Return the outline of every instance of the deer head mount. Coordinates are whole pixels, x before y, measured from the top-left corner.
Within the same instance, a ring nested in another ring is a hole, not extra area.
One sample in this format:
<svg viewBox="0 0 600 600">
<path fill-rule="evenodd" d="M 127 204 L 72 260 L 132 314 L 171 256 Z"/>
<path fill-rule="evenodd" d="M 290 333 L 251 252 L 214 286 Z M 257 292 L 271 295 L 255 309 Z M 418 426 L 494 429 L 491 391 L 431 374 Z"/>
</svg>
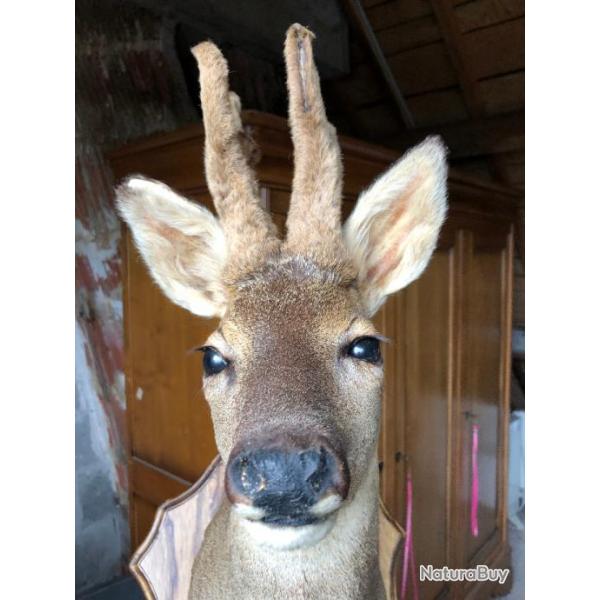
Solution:
<svg viewBox="0 0 600 600">
<path fill-rule="evenodd" d="M 376 458 L 383 370 L 379 347 L 380 337 L 370 319 L 387 297 L 420 276 L 431 256 L 447 209 L 445 148 L 438 138 L 429 138 L 410 151 L 362 193 L 348 222 L 341 224 L 342 162 L 335 129 L 327 120 L 312 50 L 312 33 L 297 24 L 288 30 L 285 46 L 290 123 L 294 146 L 294 178 L 285 239 L 280 239 L 268 213 L 260 206 L 258 186 L 248 160 L 248 143 L 241 123 L 239 98 L 229 90 L 227 63 L 217 47 L 206 41 L 191 50 L 198 61 L 206 143 L 205 162 L 207 181 L 219 217 L 180 196 L 163 184 L 140 177 L 129 178 L 118 188 L 118 209 L 131 228 L 137 246 L 157 284 L 172 301 L 203 317 L 221 317 L 219 327 L 204 344 L 204 393 L 210 405 L 218 448 L 226 466 L 226 489 L 234 517 L 257 544 L 280 550 L 315 545 L 326 537 L 342 514 L 372 497 L 366 490 L 377 486 Z"/>
</svg>

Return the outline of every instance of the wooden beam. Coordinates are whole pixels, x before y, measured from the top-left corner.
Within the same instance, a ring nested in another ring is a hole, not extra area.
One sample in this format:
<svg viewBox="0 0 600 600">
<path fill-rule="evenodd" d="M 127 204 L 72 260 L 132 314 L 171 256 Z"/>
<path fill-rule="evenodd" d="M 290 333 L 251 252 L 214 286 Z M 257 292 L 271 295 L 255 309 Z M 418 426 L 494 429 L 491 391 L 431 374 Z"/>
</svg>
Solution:
<svg viewBox="0 0 600 600">
<path fill-rule="evenodd" d="M 518 19 L 499 24 L 491 27 L 475 30 L 464 35 L 465 49 L 465 58 L 470 64 L 474 72 L 475 77 L 479 80 L 497 76 L 503 73 L 519 71 L 525 69 L 525 18 Z"/>
<path fill-rule="evenodd" d="M 432 10 L 430 4 L 430 0 L 389 0 L 375 7 L 367 7 L 366 11 L 370 22 L 374 30 L 378 32 L 384 29 L 391 28 L 403 23 L 417 20 L 432 14 Z"/>
<path fill-rule="evenodd" d="M 478 91 L 477 80 L 474 70 L 465 54 L 463 36 L 461 32 L 454 13 L 454 8 L 450 0 L 434 0 L 431 4 L 452 63 L 457 75 L 467 108 L 472 118 L 480 118 L 483 114 L 483 103 Z"/>
<path fill-rule="evenodd" d="M 450 152 L 449 159 L 453 159 L 492 155 L 505 152 L 510 152 L 524 148 L 525 140 L 525 125 L 524 111 L 485 119 L 477 119 L 436 127 L 415 129 L 386 139 L 379 140 L 383 145 L 404 150 L 421 141 L 427 136 L 436 134 L 441 135 Z"/>
<path fill-rule="evenodd" d="M 455 7 L 456 19 L 461 32 L 466 33 L 472 30 L 485 28 L 520 17 L 525 15 L 525 0 L 480 0 L 476 2 L 470 2 L 464 3 Z"/>
<path fill-rule="evenodd" d="M 364 36 L 375 59 L 383 77 L 393 97 L 394 101 L 400 112 L 404 123 L 407 129 L 411 129 L 415 127 L 414 119 L 410 110 L 382 51 L 377 38 L 372 28 L 368 18 L 361 4 L 360 0 L 344 0 L 345 5 L 352 18 Z"/>
<path fill-rule="evenodd" d="M 471 60 L 471 55 L 467 52 L 464 45 L 465 41 L 458 22 L 452 0 L 436 0 L 431 3 L 436 18 L 453 66 L 458 78 L 464 101 L 470 116 L 475 119 L 481 118 L 485 115 L 483 97 L 482 97 L 475 70 Z M 493 156 L 487 160 L 488 166 L 495 177 L 499 178 L 499 169 Z"/>
</svg>

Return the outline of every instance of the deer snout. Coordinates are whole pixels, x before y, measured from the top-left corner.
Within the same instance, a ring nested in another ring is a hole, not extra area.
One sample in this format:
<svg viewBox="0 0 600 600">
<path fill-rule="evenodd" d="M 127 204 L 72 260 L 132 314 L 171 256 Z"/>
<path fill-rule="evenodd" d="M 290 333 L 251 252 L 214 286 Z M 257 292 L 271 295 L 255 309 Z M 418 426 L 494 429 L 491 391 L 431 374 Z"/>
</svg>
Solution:
<svg viewBox="0 0 600 600">
<path fill-rule="evenodd" d="M 345 462 L 332 449 L 321 443 L 313 447 L 304 448 L 288 447 L 247 448 L 232 455 L 227 467 L 226 488 L 229 498 L 242 515 L 252 520 L 259 520 L 265 524 L 283 526 L 302 526 L 318 522 L 337 509 L 348 493 L 349 479 Z"/>
</svg>

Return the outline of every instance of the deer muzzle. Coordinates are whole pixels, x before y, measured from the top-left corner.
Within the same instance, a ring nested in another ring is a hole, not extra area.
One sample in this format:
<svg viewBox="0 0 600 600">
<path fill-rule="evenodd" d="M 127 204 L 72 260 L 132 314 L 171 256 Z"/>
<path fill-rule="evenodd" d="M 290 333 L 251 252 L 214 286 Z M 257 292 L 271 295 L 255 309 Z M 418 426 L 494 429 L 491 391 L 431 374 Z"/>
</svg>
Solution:
<svg viewBox="0 0 600 600">
<path fill-rule="evenodd" d="M 226 475 L 226 490 L 229 498 L 242 516 L 271 526 L 298 527 L 314 524 L 326 518 L 337 509 L 348 493 L 349 483 L 348 469 L 345 460 L 323 439 L 310 443 L 306 440 L 296 439 L 278 443 L 246 443 L 234 450 L 229 459 Z"/>
</svg>

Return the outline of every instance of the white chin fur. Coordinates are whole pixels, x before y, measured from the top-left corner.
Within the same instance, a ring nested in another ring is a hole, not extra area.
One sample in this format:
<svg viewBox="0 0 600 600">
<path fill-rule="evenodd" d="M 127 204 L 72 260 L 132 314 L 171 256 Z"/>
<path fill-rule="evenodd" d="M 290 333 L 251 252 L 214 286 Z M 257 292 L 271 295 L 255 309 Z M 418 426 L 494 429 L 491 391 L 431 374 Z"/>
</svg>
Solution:
<svg viewBox="0 0 600 600">
<path fill-rule="evenodd" d="M 260 508 L 240 503 L 235 503 L 233 507 L 237 514 L 246 519 L 257 521 L 261 519 L 265 516 L 265 511 Z"/>
<path fill-rule="evenodd" d="M 292 550 L 311 546 L 322 540 L 329 532 L 333 526 L 335 515 L 324 521 L 309 525 L 297 527 L 287 527 L 267 525 L 261 522 L 245 519 L 241 519 L 242 525 L 250 536 L 258 545 L 267 547 L 278 550 Z"/>
<path fill-rule="evenodd" d="M 342 498 L 339 495 L 335 494 L 334 495 L 330 495 L 322 499 L 313 506 L 310 510 L 312 514 L 318 517 L 322 517 L 327 515 L 338 509 L 342 502 Z"/>
</svg>

